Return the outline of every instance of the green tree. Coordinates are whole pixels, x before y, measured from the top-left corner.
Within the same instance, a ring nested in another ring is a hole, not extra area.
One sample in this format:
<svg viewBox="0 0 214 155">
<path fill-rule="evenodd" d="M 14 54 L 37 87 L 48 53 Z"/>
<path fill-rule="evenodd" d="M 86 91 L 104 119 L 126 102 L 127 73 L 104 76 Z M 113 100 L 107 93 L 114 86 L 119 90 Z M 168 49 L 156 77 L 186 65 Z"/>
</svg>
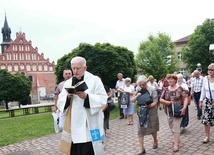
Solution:
<svg viewBox="0 0 214 155">
<path fill-rule="evenodd" d="M 136 64 L 138 68 L 138 72 L 141 74 L 149 75 L 153 75 L 156 79 L 160 79 L 161 75 L 163 74 L 172 73 L 179 68 L 175 65 L 179 62 L 178 61 L 175 49 L 175 45 L 169 36 L 163 33 L 158 33 L 158 35 L 157 36 L 151 35 L 148 36 L 148 40 L 146 41 L 141 42 L 140 45 L 139 50 L 136 56 Z"/>
<path fill-rule="evenodd" d="M 31 89 L 31 81 L 23 75 L 19 73 L 15 74 L 12 74 L 10 73 L 6 70 L 0 70 L 0 99 L 5 101 L 6 105 L 6 109 L 8 109 L 8 102 L 13 101 L 22 101 L 27 99 L 30 93 Z"/>
<path fill-rule="evenodd" d="M 188 43 L 187 46 L 182 49 L 182 53 L 183 57 L 182 56 L 183 61 L 187 64 L 187 69 L 192 72 L 193 71 L 196 69 L 198 63 L 201 63 L 202 65 L 202 69 L 203 73 L 207 73 L 207 67 L 210 63 L 214 62 L 214 53 L 209 51 L 209 48 L 210 44 L 214 44 L 214 20 L 210 19 L 206 19 L 202 25 L 196 27 L 193 34 L 191 35 Z"/>
<path fill-rule="evenodd" d="M 102 43 L 97 43 L 93 46 L 89 44 L 85 43 L 81 43 L 78 47 L 72 50 L 72 52 L 64 56 L 60 59 L 58 59 L 58 62 L 56 68 L 55 73 L 57 77 L 57 81 L 62 81 L 60 73 L 61 74 L 64 67 L 70 67 L 70 60 L 74 57 L 78 55 L 84 57 L 87 61 L 88 71 L 96 75 L 101 76 L 102 79 L 104 84 L 108 85 L 108 87 L 115 87 L 116 79 L 117 81 L 117 76 L 116 76 L 118 72 L 122 72 L 124 75 L 124 77 L 129 77 L 133 79 L 136 74 L 136 68 L 134 60 L 134 56 L 133 52 L 124 47 L 116 46 L 106 43 L 100 44 Z"/>
</svg>

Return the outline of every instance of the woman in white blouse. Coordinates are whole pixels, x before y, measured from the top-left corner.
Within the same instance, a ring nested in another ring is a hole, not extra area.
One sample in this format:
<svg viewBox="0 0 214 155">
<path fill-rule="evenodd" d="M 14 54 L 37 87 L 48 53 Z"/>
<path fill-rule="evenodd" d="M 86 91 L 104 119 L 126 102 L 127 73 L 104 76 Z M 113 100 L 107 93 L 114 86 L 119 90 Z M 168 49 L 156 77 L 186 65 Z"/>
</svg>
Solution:
<svg viewBox="0 0 214 155">
<path fill-rule="evenodd" d="M 128 107 L 123 109 L 124 116 L 125 114 L 127 117 L 127 121 L 128 119 L 127 125 L 133 125 L 133 120 L 134 108 L 134 104 L 131 100 L 129 101 L 129 105 Z M 131 85 L 131 78 L 127 77 L 125 80 L 125 86 L 122 86 L 124 87 L 118 89 L 119 92 L 126 92 L 130 94 L 130 99 L 131 99 L 134 93 L 135 93 L 135 89 L 133 85 Z"/>
<path fill-rule="evenodd" d="M 208 76 L 205 77 L 204 80 L 201 94 L 200 99 L 200 108 L 202 108 L 203 100 L 206 99 L 205 105 L 204 114 L 202 121 L 202 125 L 203 123 L 205 126 L 205 132 L 206 136 L 204 140 L 203 139 L 203 143 L 206 143 L 210 141 L 210 126 L 214 125 L 214 91 L 214 63 L 211 63 L 208 67 Z"/>
</svg>

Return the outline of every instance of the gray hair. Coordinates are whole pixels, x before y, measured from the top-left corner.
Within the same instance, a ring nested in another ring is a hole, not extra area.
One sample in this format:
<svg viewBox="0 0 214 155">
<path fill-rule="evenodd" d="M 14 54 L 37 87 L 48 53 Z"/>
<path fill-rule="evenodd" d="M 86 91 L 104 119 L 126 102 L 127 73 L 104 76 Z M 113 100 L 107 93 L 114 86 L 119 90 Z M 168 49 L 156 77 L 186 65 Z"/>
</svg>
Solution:
<svg viewBox="0 0 214 155">
<path fill-rule="evenodd" d="M 118 73 L 117 76 L 122 75 L 123 77 L 123 74 L 122 73 Z"/>
<path fill-rule="evenodd" d="M 209 69 L 212 68 L 214 69 L 214 63 L 211 63 L 208 67 Z"/>
<path fill-rule="evenodd" d="M 72 66 L 72 64 L 73 62 L 78 61 L 82 62 L 82 65 L 85 66 L 86 66 L 86 59 L 80 56 L 75 56 L 77 57 L 72 58 L 70 62 Z"/>
<path fill-rule="evenodd" d="M 138 77 L 137 84 L 141 83 L 139 82 L 147 83 L 148 80 L 146 76 L 144 75 L 142 75 Z"/>
<path fill-rule="evenodd" d="M 178 75 L 177 73 L 177 78 L 183 78 L 183 76 L 180 72 Z"/>
</svg>

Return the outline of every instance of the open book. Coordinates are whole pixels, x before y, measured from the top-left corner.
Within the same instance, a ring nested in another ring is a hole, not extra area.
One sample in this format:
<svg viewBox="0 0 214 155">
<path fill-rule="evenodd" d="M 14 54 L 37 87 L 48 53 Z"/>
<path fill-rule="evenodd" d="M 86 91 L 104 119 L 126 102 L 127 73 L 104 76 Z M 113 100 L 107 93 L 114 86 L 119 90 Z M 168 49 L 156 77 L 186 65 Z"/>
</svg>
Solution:
<svg viewBox="0 0 214 155">
<path fill-rule="evenodd" d="M 88 89 L 88 88 L 87 84 L 83 81 L 78 82 L 76 85 L 73 86 L 67 87 L 64 88 L 66 89 L 68 93 L 74 94 L 76 92 L 80 91 L 84 91 Z"/>
</svg>

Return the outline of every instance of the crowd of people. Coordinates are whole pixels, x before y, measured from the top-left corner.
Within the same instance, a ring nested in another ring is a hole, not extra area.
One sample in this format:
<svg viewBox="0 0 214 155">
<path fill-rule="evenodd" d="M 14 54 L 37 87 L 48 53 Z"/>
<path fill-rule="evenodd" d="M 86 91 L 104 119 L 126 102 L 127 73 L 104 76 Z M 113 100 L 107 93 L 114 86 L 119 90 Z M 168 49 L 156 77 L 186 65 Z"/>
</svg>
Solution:
<svg viewBox="0 0 214 155">
<path fill-rule="evenodd" d="M 195 105 L 197 113 L 196 114 L 196 119 L 201 120 L 202 118 L 202 124 L 204 124 L 205 130 L 205 137 L 202 141 L 202 143 L 206 143 L 210 141 L 210 127 L 214 125 L 214 63 L 211 63 L 208 67 L 208 75 L 202 76 L 199 70 L 196 70 L 192 73 L 190 78 L 186 80 L 184 79 L 182 74 L 178 74 L 177 72 L 171 73 L 173 74 L 162 75 L 160 81 L 156 82 L 153 76 L 151 75 L 147 78 L 144 76 L 139 76 L 136 85 L 134 82 L 135 88 L 135 95 L 131 98 L 130 102 L 137 102 L 137 99 L 142 95 L 141 90 L 146 88 L 149 92 L 153 101 L 151 104 L 145 106 L 148 110 L 148 126 L 142 126 L 141 119 L 139 117 L 138 128 L 139 143 L 140 153 L 137 155 L 141 155 L 146 153 L 143 140 L 145 135 L 152 135 L 153 139 L 154 139 L 153 148 L 154 149 L 158 148 L 157 132 L 159 131 L 159 124 L 157 108 L 161 109 L 164 108 L 165 113 L 167 117 L 169 127 L 172 133 L 173 145 L 172 149 L 174 153 L 175 152 L 179 151 L 179 140 L 181 131 L 185 129 L 189 123 L 189 115 L 188 106 L 192 101 Z M 180 110 L 180 117 L 175 116 L 175 108 L 180 107 L 179 112 Z M 117 79 L 121 82 L 126 80 L 121 78 L 122 74 L 120 73 L 120 78 Z M 138 113 L 140 113 L 141 106 L 138 106 Z M 116 90 L 120 92 L 120 87 L 119 89 L 116 84 Z"/>
<path fill-rule="evenodd" d="M 127 125 L 137 124 L 138 128 L 139 147 L 140 151 L 137 155 L 142 155 L 146 153 L 146 146 L 144 146 L 144 136 L 148 135 L 152 135 L 153 139 L 153 149 L 158 149 L 158 136 L 159 126 L 158 109 L 164 109 L 169 127 L 172 133 L 172 140 L 173 142 L 172 151 L 175 152 L 179 151 L 179 142 L 181 131 L 185 129 L 189 122 L 188 105 L 190 105 L 190 101 L 194 102 L 197 110 L 196 119 L 201 120 L 205 127 L 205 137 L 201 142 L 206 143 L 210 141 L 210 128 L 214 123 L 214 63 L 211 63 L 208 67 L 208 75 L 204 77 L 200 75 L 199 71 L 195 70 L 190 78 L 186 81 L 181 74 L 175 72 L 171 74 L 162 75 L 160 81 L 156 82 L 155 78 L 151 75 L 147 77 L 144 75 L 139 76 L 136 83 L 132 83 L 132 79 L 128 77 L 124 78 L 122 73 L 117 74 L 118 79 L 115 86 L 116 96 L 107 86 L 103 84 L 101 79 L 87 71 L 86 60 L 82 57 L 77 56 L 71 60 L 72 78 L 70 70 L 66 70 L 70 76 L 67 80 L 66 77 L 60 90 L 56 92 L 57 97 L 55 103 L 55 107 L 53 112 L 59 111 L 61 118 L 63 115 L 62 124 L 62 138 L 60 148 L 60 150 L 66 154 L 81 155 L 104 155 L 103 143 L 105 138 L 105 134 L 109 128 L 109 120 L 110 112 L 108 109 L 108 103 L 107 101 L 114 97 L 118 98 L 118 104 L 120 119 L 127 118 Z M 88 88 L 84 91 L 78 91 L 74 93 L 68 93 L 64 88 L 73 86 L 80 81 L 84 81 Z M 137 113 L 139 120 L 134 122 L 133 116 L 135 112 L 135 104 L 137 104 Z M 204 111 L 202 113 L 202 107 L 204 107 Z"/>
</svg>

